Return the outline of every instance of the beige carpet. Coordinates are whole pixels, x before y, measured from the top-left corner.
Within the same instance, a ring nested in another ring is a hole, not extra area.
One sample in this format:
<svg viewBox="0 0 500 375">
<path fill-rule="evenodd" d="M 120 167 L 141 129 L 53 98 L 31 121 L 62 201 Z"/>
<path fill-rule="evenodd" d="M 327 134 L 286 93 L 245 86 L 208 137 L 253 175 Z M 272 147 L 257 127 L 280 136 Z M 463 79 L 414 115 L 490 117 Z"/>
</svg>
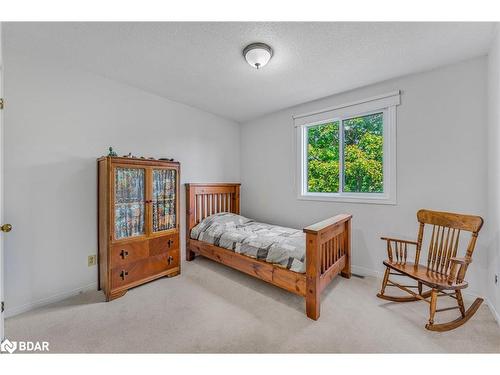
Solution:
<svg viewBox="0 0 500 375">
<path fill-rule="evenodd" d="M 320 320 L 315 322 L 305 317 L 303 299 L 231 269 L 202 258 L 197 258 L 194 262 L 184 263 L 181 275 L 175 278 L 158 280 L 130 291 L 124 297 L 106 304 L 101 292 L 90 292 L 6 320 L 6 337 L 15 340 L 49 340 L 51 352 L 224 352 L 312 352 L 325 353 L 394 352 L 500 352 L 500 330 L 487 306 L 483 304 L 477 313 L 466 325 L 447 333 L 430 332 L 424 329 L 428 305 L 423 302 L 400 304 L 383 301 L 375 297 L 380 281 L 372 277 L 345 279 L 338 277 L 324 292 Z M 453 316 L 457 310 L 439 314 Z"/>
</svg>

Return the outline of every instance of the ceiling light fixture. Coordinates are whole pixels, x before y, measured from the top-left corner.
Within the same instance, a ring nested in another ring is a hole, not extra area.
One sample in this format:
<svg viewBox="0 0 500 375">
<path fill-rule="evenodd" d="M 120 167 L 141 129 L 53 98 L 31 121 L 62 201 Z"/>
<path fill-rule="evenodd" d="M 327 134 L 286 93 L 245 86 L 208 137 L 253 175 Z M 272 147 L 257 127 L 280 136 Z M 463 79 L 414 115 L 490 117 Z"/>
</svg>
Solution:
<svg viewBox="0 0 500 375">
<path fill-rule="evenodd" d="M 254 68 L 258 69 L 264 66 L 268 63 L 272 56 L 273 52 L 272 48 L 268 45 L 264 43 L 252 43 L 244 48 L 243 53 L 245 60 Z"/>
</svg>

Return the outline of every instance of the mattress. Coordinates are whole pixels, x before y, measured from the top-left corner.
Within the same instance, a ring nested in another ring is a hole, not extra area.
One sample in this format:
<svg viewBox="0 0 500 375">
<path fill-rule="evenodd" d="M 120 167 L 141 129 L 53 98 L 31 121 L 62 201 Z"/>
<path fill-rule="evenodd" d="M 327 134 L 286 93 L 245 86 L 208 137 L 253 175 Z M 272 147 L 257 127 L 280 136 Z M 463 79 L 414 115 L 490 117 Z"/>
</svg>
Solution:
<svg viewBox="0 0 500 375">
<path fill-rule="evenodd" d="M 212 244 L 250 257 L 268 262 L 299 273 L 305 273 L 305 235 L 302 230 L 294 229 L 258 222 L 233 213 L 220 213 L 209 216 L 203 220 L 191 230 L 190 238 Z"/>
</svg>

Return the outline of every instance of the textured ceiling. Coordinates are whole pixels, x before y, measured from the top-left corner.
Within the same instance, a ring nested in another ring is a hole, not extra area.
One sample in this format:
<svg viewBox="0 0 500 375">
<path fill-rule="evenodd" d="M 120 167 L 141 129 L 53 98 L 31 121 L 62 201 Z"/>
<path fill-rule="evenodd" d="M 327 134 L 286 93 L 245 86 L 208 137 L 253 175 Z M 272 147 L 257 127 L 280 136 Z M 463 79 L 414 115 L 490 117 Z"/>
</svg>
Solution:
<svg viewBox="0 0 500 375">
<path fill-rule="evenodd" d="M 492 23 L 252 23 L 167 23 L 6 23 L 4 39 L 6 52 L 15 49 L 33 58 L 44 57 L 54 58 L 62 62 L 222 116 L 243 122 L 280 109 L 379 81 L 436 67 L 487 53 L 493 27 Z M 258 71 L 247 64 L 241 54 L 242 49 L 251 42 L 266 42 L 274 48 L 274 56 L 267 66 Z"/>
</svg>

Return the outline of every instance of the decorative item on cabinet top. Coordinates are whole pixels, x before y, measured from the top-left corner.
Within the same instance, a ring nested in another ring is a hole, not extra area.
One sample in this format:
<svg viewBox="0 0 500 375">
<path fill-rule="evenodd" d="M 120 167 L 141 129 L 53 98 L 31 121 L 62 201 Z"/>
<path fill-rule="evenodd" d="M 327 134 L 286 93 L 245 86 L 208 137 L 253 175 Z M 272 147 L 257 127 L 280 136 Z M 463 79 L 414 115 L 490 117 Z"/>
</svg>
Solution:
<svg viewBox="0 0 500 375">
<path fill-rule="evenodd" d="M 122 156 L 122 158 L 136 159 L 145 160 L 143 159 L 152 160 L 157 160 L 156 158 L 152 157 L 148 157 L 142 156 L 138 157 L 131 154 L 133 153 L 129 152 L 128 154 Z M 115 150 L 110 146 L 108 149 L 108 157 L 118 157 L 118 156 Z M 163 161 L 168 161 L 173 162 L 176 160 L 173 158 L 169 158 L 161 157 L 163 158 L 158 158 L 158 160 Z"/>
<path fill-rule="evenodd" d="M 116 157 L 117 155 L 117 153 L 113 150 L 114 149 L 110 146 L 108 150 L 109 150 L 108 156 L 112 157 Z"/>
<path fill-rule="evenodd" d="M 98 189 L 99 253 L 99 288 L 103 290 L 108 301 L 124 295 L 128 289 L 164 276 L 171 277 L 180 274 L 179 211 L 180 163 L 173 161 L 166 161 L 138 158 L 107 156 L 98 159 Z"/>
</svg>

